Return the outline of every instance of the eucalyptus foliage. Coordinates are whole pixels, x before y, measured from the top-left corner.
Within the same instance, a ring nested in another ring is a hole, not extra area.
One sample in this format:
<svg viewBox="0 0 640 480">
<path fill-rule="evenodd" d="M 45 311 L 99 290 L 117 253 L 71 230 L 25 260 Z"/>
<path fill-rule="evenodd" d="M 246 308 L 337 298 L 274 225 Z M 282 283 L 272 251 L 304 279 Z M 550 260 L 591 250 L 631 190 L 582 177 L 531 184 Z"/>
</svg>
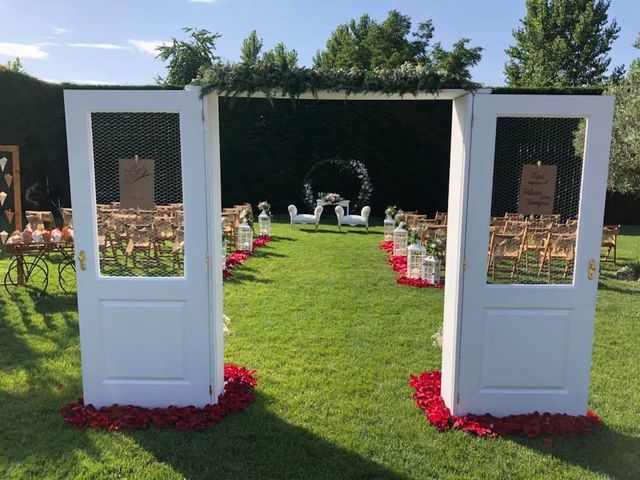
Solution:
<svg viewBox="0 0 640 480">
<path fill-rule="evenodd" d="M 344 92 L 348 95 L 357 93 L 414 94 L 421 92 L 434 93 L 446 88 L 462 88 L 471 90 L 477 88 L 477 84 L 465 78 L 461 78 L 446 72 L 438 72 L 428 66 L 406 63 L 396 68 L 377 68 L 370 70 L 363 70 L 358 68 L 340 69 L 323 72 L 313 68 L 301 67 L 283 67 L 277 64 L 262 60 L 254 65 L 247 65 L 239 63 L 220 63 L 204 70 L 197 82 L 202 88 L 203 94 L 214 92 L 229 96 L 248 95 L 258 92 L 264 93 L 268 98 L 277 96 L 295 98 L 308 91 L 314 95 L 321 91 Z"/>
</svg>

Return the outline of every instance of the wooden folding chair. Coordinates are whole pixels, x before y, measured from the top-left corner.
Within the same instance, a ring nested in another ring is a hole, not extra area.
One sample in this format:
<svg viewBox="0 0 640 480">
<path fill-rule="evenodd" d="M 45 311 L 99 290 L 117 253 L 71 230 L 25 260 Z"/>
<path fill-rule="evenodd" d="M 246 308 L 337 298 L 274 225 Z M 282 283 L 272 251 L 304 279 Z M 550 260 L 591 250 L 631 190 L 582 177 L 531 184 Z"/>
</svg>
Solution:
<svg viewBox="0 0 640 480">
<path fill-rule="evenodd" d="M 557 262 L 564 263 L 563 276 L 566 278 L 574 262 L 575 256 L 576 234 L 566 234 L 550 233 L 548 237 L 541 255 L 538 273 L 540 276 L 546 264 L 547 268 L 547 280 L 549 284 L 551 281 L 553 262 Z"/>
<path fill-rule="evenodd" d="M 493 282 L 495 282 L 496 276 L 496 271 L 499 265 L 504 261 L 508 261 L 512 262 L 511 273 L 511 278 L 517 277 L 519 263 L 522 257 L 524 241 L 524 232 L 516 234 L 507 234 L 495 233 L 491 234 L 488 256 L 487 274 L 491 272 Z"/>
<path fill-rule="evenodd" d="M 621 229 L 621 225 L 611 226 L 613 225 L 605 225 L 603 228 L 602 242 L 601 244 L 602 248 L 607 248 L 607 254 L 601 255 L 602 261 L 609 261 L 609 256 L 613 250 L 613 261 L 614 265 L 617 265 L 617 242 Z"/>
</svg>

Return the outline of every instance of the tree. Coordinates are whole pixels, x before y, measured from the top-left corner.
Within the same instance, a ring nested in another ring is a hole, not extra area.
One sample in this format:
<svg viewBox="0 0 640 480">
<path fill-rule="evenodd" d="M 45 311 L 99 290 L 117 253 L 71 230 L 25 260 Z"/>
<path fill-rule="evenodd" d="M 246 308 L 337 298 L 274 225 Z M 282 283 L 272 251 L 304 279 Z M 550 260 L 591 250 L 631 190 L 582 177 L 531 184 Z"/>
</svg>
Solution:
<svg viewBox="0 0 640 480">
<path fill-rule="evenodd" d="M 157 58 L 169 62 L 167 66 L 168 73 L 165 79 L 158 79 L 159 83 L 165 83 L 171 85 L 186 85 L 196 78 L 203 67 L 209 67 L 219 58 L 213 54 L 216 40 L 222 36 L 217 33 L 213 34 L 207 30 L 203 29 L 183 28 L 183 31 L 190 35 L 191 41 L 178 40 L 174 37 L 170 45 L 164 45 L 157 47 L 158 53 Z"/>
<path fill-rule="evenodd" d="M 451 51 L 445 50 L 439 42 L 431 46 L 434 33 L 433 23 L 429 20 L 419 23 L 415 31 L 411 32 L 412 25 L 410 17 L 404 15 L 393 9 L 382 23 L 377 23 L 365 14 L 357 22 L 354 18 L 348 23 L 339 25 L 328 39 L 324 50 L 317 52 L 314 58 L 314 67 L 323 73 L 335 70 L 356 68 L 362 70 L 372 70 L 378 68 L 394 69 L 404 64 L 421 65 L 427 66 L 446 77 L 468 80 L 470 76 L 469 68 L 480 62 L 482 47 L 468 47 L 469 39 L 462 39 L 455 43 Z"/>
<path fill-rule="evenodd" d="M 262 60 L 266 63 L 274 65 L 281 69 L 285 70 L 297 67 L 298 57 L 298 52 L 294 49 L 288 50 L 284 43 L 281 42 L 277 44 L 270 50 L 264 53 Z"/>
<path fill-rule="evenodd" d="M 248 37 L 244 39 L 242 44 L 240 57 L 243 64 L 248 65 L 254 65 L 258 62 L 260 53 L 263 46 L 263 42 L 262 39 L 258 38 L 256 30 L 253 30 Z"/>
<path fill-rule="evenodd" d="M 608 79 L 606 73 L 611 62 L 608 53 L 620 30 L 615 20 L 609 21 L 607 12 L 610 5 L 610 0 L 526 0 L 527 14 L 520 21 L 522 26 L 512 31 L 516 44 L 506 49 L 509 59 L 505 65 L 504 71 L 508 85 L 522 87 L 585 86 L 602 84 Z M 613 77 L 620 76 L 622 66 L 613 70 Z"/>
<path fill-rule="evenodd" d="M 21 60 L 18 56 L 14 61 L 10 60 L 5 64 L 7 65 L 0 65 L 0 71 L 5 70 L 20 73 L 26 73 Z"/>
<path fill-rule="evenodd" d="M 640 195 L 640 56 L 632 62 L 626 77 L 617 83 L 610 85 L 605 92 L 616 97 L 616 102 L 612 136 L 608 185 L 609 190 L 625 194 L 630 193 Z M 633 46 L 640 49 L 640 34 Z"/>
</svg>

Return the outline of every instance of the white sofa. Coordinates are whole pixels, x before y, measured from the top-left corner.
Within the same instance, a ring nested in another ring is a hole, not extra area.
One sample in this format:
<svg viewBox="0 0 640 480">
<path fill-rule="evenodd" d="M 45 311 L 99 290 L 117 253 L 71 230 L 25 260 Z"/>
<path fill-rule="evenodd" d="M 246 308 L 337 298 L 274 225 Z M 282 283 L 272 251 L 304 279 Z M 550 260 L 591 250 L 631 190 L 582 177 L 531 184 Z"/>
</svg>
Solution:
<svg viewBox="0 0 640 480">
<path fill-rule="evenodd" d="M 289 205 L 288 210 L 290 216 L 291 222 L 291 227 L 293 228 L 295 224 L 315 224 L 316 229 L 317 231 L 320 219 L 323 210 L 323 206 L 317 206 L 314 211 L 314 214 L 298 214 L 297 207 L 294 205 Z"/>
<path fill-rule="evenodd" d="M 344 210 L 342 206 L 338 206 L 334 209 L 338 220 L 338 224 L 339 230 L 342 225 L 359 226 L 365 226 L 367 233 L 369 226 L 369 218 L 371 210 L 369 206 L 363 207 L 360 215 L 344 215 Z"/>
</svg>

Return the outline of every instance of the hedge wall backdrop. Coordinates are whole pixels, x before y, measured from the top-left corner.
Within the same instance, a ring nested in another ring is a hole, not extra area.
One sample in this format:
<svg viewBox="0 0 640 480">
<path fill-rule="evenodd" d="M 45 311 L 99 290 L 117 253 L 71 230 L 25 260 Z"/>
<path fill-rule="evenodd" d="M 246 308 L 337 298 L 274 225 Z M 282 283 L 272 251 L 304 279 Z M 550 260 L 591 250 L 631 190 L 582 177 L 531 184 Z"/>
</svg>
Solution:
<svg viewBox="0 0 640 480">
<path fill-rule="evenodd" d="M 450 137 L 451 103 L 446 101 L 415 102 L 381 101 L 305 101 L 223 98 L 220 102 L 223 206 L 248 201 L 255 205 L 260 200 L 270 200 L 276 213 L 285 213 L 288 203 L 296 203 L 303 211 L 303 178 L 316 162 L 329 158 L 358 159 L 366 165 L 373 183 L 372 207 L 374 216 L 381 216 L 386 204 L 395 204 L 403 208 L 431 213 L 446 209 Z M 23 203 L 25 209 L 52 209 L 55 205 L 70 206 L 70 201 L 63 96 L 63 88 L 97 88 L 88 86 L 50 84 L 28 76 L 0 70 L 0 144 L 16 144 L 20 146 L 23 193 L 32 186 L 31 198 L 36 204 Z M 316 192 L 337 192 L 353 201 L 360 187 L 358 180 L 327 165 L 317 169 L 310 180 Z M 606 222 L 640 224 L 640 200 L 614 194 L 607 205 Z M 112 86 L 103 88 L 160 88 L 156 86 Z"/>
<path fill-rule="evenodd" d="M 275 100 L 271 104 L 263 99 L 221 99 L 221 149 L 224 204 L 269 199 L 276 212 L 285 212 L 288 203 L 294 203 L 306 210 L 303 198 L 304 178 L 315 163 L 330 158 L 355 159 L 365 163 L 373 184 L 373 191 L 370 202 L 374 215 L 381 216 L 386 204 L 395 204 L 409 210 L 432 211 L 446 209 L 450 142 L 451 102 L 443 101 L 416 102 L 380 101 L 305 101 Z M 347 173 L 342 173 L 328 163 L 314 170 L 309 180 L 315 192 L 336 192 L 354 202 L 360 187 L 360 181 Z"/>
</svg>

